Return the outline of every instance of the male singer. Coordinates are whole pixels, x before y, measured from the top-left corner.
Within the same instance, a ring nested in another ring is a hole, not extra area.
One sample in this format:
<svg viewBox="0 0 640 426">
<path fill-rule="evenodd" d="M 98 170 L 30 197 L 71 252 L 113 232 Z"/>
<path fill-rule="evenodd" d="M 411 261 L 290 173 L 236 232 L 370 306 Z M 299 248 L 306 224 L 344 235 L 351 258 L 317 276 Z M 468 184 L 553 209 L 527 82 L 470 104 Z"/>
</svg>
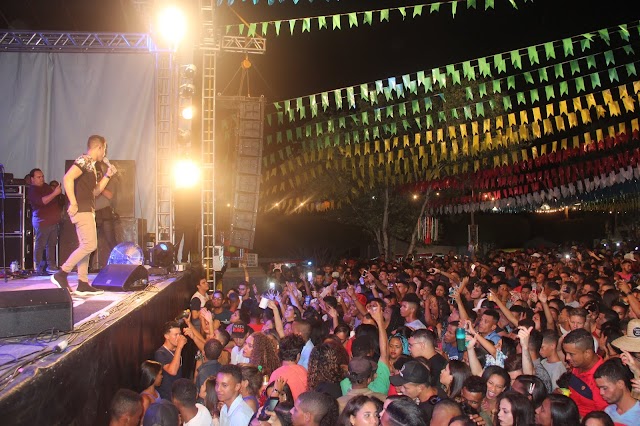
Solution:
<svg viewBox="0 0 640 426">
<path fill-rule="evenodd" d="M 101 193 L 107 185 L 110 179 L 118 170 L 105 159 L 107 145 L 105 137 L 97 135 L 93 135 L 88 138 L 86 153 L 77 158 L 63 178 L 63 183 L 69 202 L 68 212 L 71 222 L 75 225 L 79 246 L 69 257 L 61 267 L 60 271 L 51 276 L 51 281 L 60 287 L 72 291 L 67 280 L 67 276 L 77 264 L 78 272 L 78 284 L 75 294 L 80 295 L 94 295 L 104 293 L 88 284 L 88 274 L 89 256 L 97 247 L 97 234 L 95 218 L 95 197 Z M 108 170 L 98 183 L 95 164 L 98 161 L 104 161 L 108 166 Z"/>
</svg>

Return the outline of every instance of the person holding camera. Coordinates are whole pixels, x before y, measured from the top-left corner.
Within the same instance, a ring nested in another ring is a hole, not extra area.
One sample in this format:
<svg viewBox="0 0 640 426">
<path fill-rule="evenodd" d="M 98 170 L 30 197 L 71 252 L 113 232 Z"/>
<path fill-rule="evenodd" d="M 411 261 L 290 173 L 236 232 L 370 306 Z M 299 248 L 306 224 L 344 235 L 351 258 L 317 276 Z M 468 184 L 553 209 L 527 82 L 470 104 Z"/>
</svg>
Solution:
<svg viewBox="0 0 640 426">
<path fill-rule="evenodd" d="M 163 365 L 163 378 L 161 383 L 157 390 L 162 398 L 171 401 L 171 390 L 174 382 L 183 377 L 182 370 L 182 351 L 187 343 L 187 339 L 182 333 L 180 325 L 177 321 L 170 321 L 165 324 L 163 329 L 164 339 L 163 345 L 154 353 L 154 360 Z"/>
</svg>

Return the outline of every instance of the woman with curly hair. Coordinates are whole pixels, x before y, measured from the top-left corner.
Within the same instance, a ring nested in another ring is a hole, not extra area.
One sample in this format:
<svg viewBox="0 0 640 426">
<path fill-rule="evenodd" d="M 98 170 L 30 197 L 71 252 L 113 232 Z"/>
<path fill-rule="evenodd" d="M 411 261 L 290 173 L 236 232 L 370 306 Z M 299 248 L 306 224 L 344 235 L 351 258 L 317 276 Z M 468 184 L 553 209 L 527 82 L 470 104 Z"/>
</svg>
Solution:
<svg viewBox="0 0 640 426">
<path fill-rule="evenodd" d="M 323 392 L 337 399 L 342 395 L 340 381 L 345 377 L 343 368 L 340 363 L 342 357 L 338 349 L 338 345 L 327 343 L 323 343 L 313 348 L 310 355 L 308 367 L 308 377 L 307 382 L 308 390 L 312 391 Z"/>
<path fill-rule="evenodd" d="M 270 376 L 272 372 L 280 366 L 280 361 L 277 354 L 278 352 L 277 345 L 272 338 L 261 332 L 256 332 L 246 338 L 243 348 L 243 356 L 250 359 L 249 364 L 261 368 L 261 373 L 264 375 Z"/>
</svg>

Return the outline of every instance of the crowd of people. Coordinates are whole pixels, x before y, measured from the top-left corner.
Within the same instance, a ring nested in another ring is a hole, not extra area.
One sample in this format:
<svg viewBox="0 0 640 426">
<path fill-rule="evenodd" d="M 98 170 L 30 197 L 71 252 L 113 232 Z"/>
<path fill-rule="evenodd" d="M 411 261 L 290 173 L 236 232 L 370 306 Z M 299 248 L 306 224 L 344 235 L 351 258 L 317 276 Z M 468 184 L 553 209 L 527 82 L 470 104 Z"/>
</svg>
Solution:
<svg viewBox="0 0 640 426">
<path fill-rule="evenodd" d="M 579 246 L 563 249 L 496 251 L 473 257 L 450 255 L 390 262 L 379 259 L 364 261 L 346 260 L 311 271 L 294 266 L 274 268 L 267 291 L 260 291 L 248 280 L 225 292 L 217 290 L 210 294 L 205 278 L 199 281 L 188 312 L 164 326 L 164 343 L 143 366 L 139 390 L 120 390 L 111 403 L 112 424 L 257 426 L 262 425 L 325 426 L 407 425 L 500 426 L 637 425 L 640 414 L 640 287 L 636 281 L 640 257 L 623 243 L 616 251 L 602 247 L 593 251 Z M 195 357 L 188 353 L 189 344 L 194 347 Z"/>
</svg>

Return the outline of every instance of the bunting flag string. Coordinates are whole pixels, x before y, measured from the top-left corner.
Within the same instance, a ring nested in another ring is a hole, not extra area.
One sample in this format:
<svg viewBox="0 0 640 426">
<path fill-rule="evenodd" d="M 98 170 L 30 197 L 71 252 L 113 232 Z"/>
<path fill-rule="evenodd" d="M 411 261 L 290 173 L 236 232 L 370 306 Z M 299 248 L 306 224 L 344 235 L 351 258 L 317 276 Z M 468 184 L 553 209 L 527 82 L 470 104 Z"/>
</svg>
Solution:
<svg viewBox="0 0 640 426">
<path fill-rule="evenodd" d="M 328 144 L 334 146 L 397 136 L 407 132 L 414 133 L 439 127 L 441 125 L 456 128 L 458 124 L 452 125 L 447 122 L 455 119 L 453 111 L 458 110 L 465 110 L 465 120 L 492 120 L 484 115 L 484 109 L 495 111 L 499 114 L 509 116 L 518 114 L 525 124 L 528 120 L 542 121 L 544 117 L 548 118 L 554 115 L 549 110 L 551 104 L 546 104 L 546 112 L 532 106 L 542 103 L 542 98 L 532 103 L 530 99 L 522 102 L 518 102 L 517 106 L 530 104 L 532 108 L 528 110 L 519 110 L 513 107 L 504 109 L 502 113 L 496 107 L 495 102 L 488 101 L 480 102 L 459 106 L 453 110 L 439 112 L 445 114 L 445 120 L 438 119 L 438 124 L 434 123 L 433 115 L 427 113 L 431 108 L 421 115 L 407 113 L 408 103 L 385 107 L 386 116 L 391 118 L 384 120 L 374 112 L 373 116 L 370 121 L 368 112 L 363 112 L 347 117 L 354 125 L 348 127 L 344 118 L 338 118 L 336 127 L 336 120 L 332 119 L 325 122 L 316 122 L 315 126 L 299 127 L 295 128 L 295 139 L 292 132 L 288 131 L 286 139 L 288 143 L 300 142 L 310 149 L 314 147 L 326 146 L 329 137 Z M 551 103 L 556 102 L 561 113 L 578 112 L 582 113 L 582 101 L 581 96 L 585 96 L 584 100 L 590 105 L 596 101 L 591 99 L 596 95 L 607 94 L 609 89 L 596 91 L 603 84 L 597 85 L 593 84 L 593 78 L 588 79 L 591 83 L 591 90 L 581 92 L 577 91 L 577 78 L 565 81 L 566 85 L 574 82 L 574 98 L 566 98 L 569 91 L 562 82 L 556 85 L 550 85 L 553 90 L 554 87 L 567 99 L 563 100 L 559 96 L 545 99 Z M 422 102 L 414 100 L 412 110 L 419 113 Z M 278 143 L 282 143 L 284 139 L 283 132 L 276 132 L 275 136 Z M 267 135 L 266 140 L 268 145 L 273 142 L 273 135 Z M 621 64 L 617 68 L 626 68 L 630 64 Z M 476 125 L 472 134 L 478 134 Z M 502 127 L 499 123 L 495 123 L 495 128 Z M 638 77 L 630 73 L 628 77 Z M 400 113 L 393 113 L 397 109 Z M 414 107 L 418 102 L 418 108 Z M 383 109 L 377 109 L 380 113 Z"/>
<path fill-rule="evenodd" d="M 348 91 L 358 95 L 357 97 L 365 101 L 378 103 L 378 96 L 383 95 L 385 99 L 406 97 L 406 93 L 416 94 L 432 92 L 435 87 L 446 87 L 448 76 L 453 84 L 461 84 L 460 67 L 462 68 L 462 76 L 469 82 L 477 82 L 477 75 L 493 78 L 492 63 L 498 74 L 507 73 L 507 61 L 504 57 L 508 55 L 513 59 L 527 54 L 532 67 L 539 64 L 540 67 L 536 69 L 539 83 L 549 80 L 549 71 L 557 77 L 564 76 L 564 65 L 569 62 L 572 76 L 580 69 L 590 70 L 596 66 L 596 57 L 586 54 L 595 44 L 596 40 L 607 41 L 607 46 L 611 45 L 611 32 L 617 33 L 621 42 L 626 45 L 608 49 L 605 58 L 608 64 L 613 51 L 621 49 L 628 55 L 635 53 L 633 47 L 629 45 L 631 33 L 634 39 L 640 39 L 639 21 L 629 24 L 625 24 L 571 37 L 566 39 L 549 42 L 495 55 L 436 68 L 402 76 L 399 81 L 395 76 L 374 82 L 336 89 L 334 93 L 344 93 Z M 314 118 L 318 111 L 317 99 L 321 97 L 323 111 L 332 106 L 326 91 L 299 98 L 274 102 L 271 107 L 280 112 L 283 107 L 292 103 L 297 105 L 296 110 L 289 108 L 288 115 L 290 123 L 296 119 L 295 113 L 307 108 L 311 109 Z M 542 65 L 556 59 L 556 47 L 562 45 L 566 61 L 556 65 L 551 69 Z M 532 71 L 524 72 L 522 67 L 514 66 L 514 70 L 520 70 L 524 79 L 529 82 L 534 74 Z M 581 45 L 582 57 L 576 57 L 568 46 Z M 541 60 L 538 50 L 544 46 L 545 54 Z M 350 109 L 356 106 L 355 97 L 353 102 L 346 102 Z M 581 69 L 577 64 L 580 59 L 585 60 Z M 515 76 L 507 82 L 515 84 Z M 515 64 L 522 64 L 516 58 Z M 629 27 L 637 30 L 629 32 Z"/>
<path fill-rule="evenodd" d="M 440 6 L 446 5 L 455 19 L 459 3 L 468 9 L 476 9 L 476 1 L 462 0 L 445 0 L 432 3 L 426 3 L 409 6 L 403 6 L 319 16 L 297 18 L 286 20 L 278 20 L 239 24 L 226 25 L 225 29 L 227 35 L 252 36 L 260 35 L 266 38 L 270 33 L 280 36 L 280 29 L 283 23 L 289 22 L 290 34 L 294 36 L 295 28 L 301 28 L 301 33 L 319 30 L 328 29 L 327 22 L 332 22 L 331 30 L 339 30 L 367 25 L 372 26 L 376 23 L 390 22 L 390 16 L 404 20 L 408 17 L 412 19 L 423 15 L 423 11 L 429 10 L 429 14 L 440 11 Z M 493 9 L 493 0 L 485 0 L 485 10 Z M 515 0 L 509 0 L 514 9 L 518 9 Z M 523 0 L 524 4 L 530 0 Z M 219 6 L 222 0 L 218 0 Z"/>
<path fill-rule="evenodd" d="M 504 133 L 500 130 L 493 138 L 491 132 L 459 140 L 452 140 L 450 145 L 441 142 L 439 149 L 436 143 L 430 144 L 430 152 L 424 147 L 403 149 L 393 152 L 371 154 L 365 143 L 364 155 L 361 155 L 359 144 L 355 148 L 353 156 L 348 152 L 343 154 L 340 159 L 342 169 L 359 167 L 363 169 L 366 163 L 373 174 L 374 165 L 383 166 L 388 169 L 390 164 L 395 163 L 397 173 L 401 172 L 399 163 L 404 162 L 403 173 L 424 174 L 429 168 L 441 163 L 449 165 L 455 161 L 454 166 L 462 161 L 463 168 L 473 164 L 473 169 L 477 171 L 482 163 L 483 168 L 490 165 L 489 160 L 493 159 L 493 166 L 529 158 L 537 158 L 539 153 L 544 154 L 548 151 L 555 152 L 558 147 L 558 142 L 528 147 L 521 143 L 542 137 L 539 124 L 523 125 L 518 126 L 516 121 L 513 127 L 509 125 Z M 283 180 L 288 173 L 295 175 L 308 168 L 310 163 L 323 162 L 326 167 L 319 165 L 318 174 L 323 173 L 323 168 L 330 168 L 334 147 L 318 150 L 317 159 L 314 152 L 288 160 L 280 166 L 266 171 L 264 179 L 266 183 L 280 174 Z M 549 127 L 544 134 L 549 135 L 575 127 L 579 124 L 571 121 L 577 119 L 576 114 L 568 113 L 566 117 L 556 116 L 554 120 L 549 119 Z M 608 100 L 609 115 L 613 118 L 619 115 L 619 101 L 613 99 L 613 94 L 609 93 L 602 96 Z M 593 104 L 595 117 L 589 119 L 594 122 L 603 118 L 607 111 L 603 105 Z M 620 86 L 618 91 L 623 100 L 631 97 L 626 86 Z M 636 96 L 640 89 L 640 83 L 634 82 L 632 91 Z M 595 140 L 601 140 L 604 133 L 600 130 L 595 131 Z M 614 133 L 614 127 L 609 127 L 606 131 L 610 134 Z M 569 141 L 563 140 L 560 148 L 566 147 Z M 428 141 L 433 136 L 426 133 L 424 139 Z M 396 138 L 393 142 L 394 148 L 400 144 Z M 385 141 L 385 145 L 391 145 L 391 141 Z M 408 139 L 402 145 L 408 146 Z M 413 170 L 410 170 L 409 164 L 413 164 Z M 447 151 L 453 152 L 449 158 Z M 575 136 L 572 142 L 575 147 Z M 356 156 L 360 158 L 356 164 Z"/>
</svg>

